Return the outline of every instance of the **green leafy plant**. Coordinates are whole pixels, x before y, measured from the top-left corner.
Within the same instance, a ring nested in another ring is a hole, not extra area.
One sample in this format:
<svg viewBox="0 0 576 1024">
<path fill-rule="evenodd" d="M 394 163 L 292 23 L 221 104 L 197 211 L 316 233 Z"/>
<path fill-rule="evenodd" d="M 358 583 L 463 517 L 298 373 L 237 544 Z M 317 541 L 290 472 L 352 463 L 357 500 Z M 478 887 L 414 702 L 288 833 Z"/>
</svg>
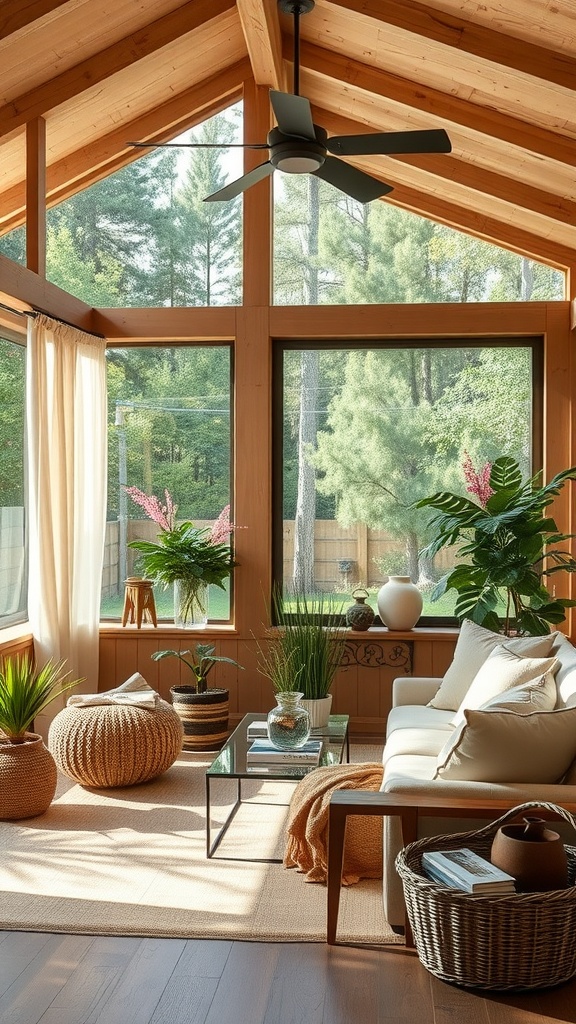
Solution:
<svg viewBox="0 0 576 1024">
<path fill-rule="evenodd" d="M 181 583 L 181 615 L 186 619 L 195 603 L 200 604 L 199 593 L 203 587 L 212 584 L 224 590 L 225 582 L 237 564 L 233 558 L 229 538 L 234 526 L 229 519 L 230 505 L 225 507 L 211 529 L 197 527 L 189 520 L 176 525 L 177 506 L 173 501 L 168 491 L 165 491 L 165 505 L 154 495 L 148 496 L 134 486 L 125 489 L 135 503 L 141 506 L 147 515 L 161 527 L 157 542 L 141 540 L 131 541 L 128 546 L 141 552 L 140 562 L 146 575 L 165 589 L 177 582 Z"/>
<path fill-rule="evenodd" d="M 458 592 L 455 613 L 460 620 L 468 618 L 490 629 L 508 634 L 512 631 L 533 635 L 550 632 L 550 624 L 562 623 L 567 608 L 576 604 L 573 600 L 557 598 L 547 590 L 546 581 L 559 571 L 576 572 L 576 562 L 568 550 L 556 546 L 574 535 L 560 533 L 554 519 L 546 515 L 546 510 L 569 479 L 576 479 L 576 466 L 559 473 L 547 485 L 539 486 L 540 473 L 524 481 L 517 462 L 512 457 L 502 457 L 476 474 L 467 455 L 464 466 L 469 491 L 478 498 L 479 504 L 464 496 L 441 491 L 414 504 L 415 508 L 431 508 L 437 511 L 429 523 L 437 535 L 423 553 L 431 558 L 442 548 L 458 545 L 458 558 L 464 561 L 441 579 L 432 594 L 434 601 L 451 588 Z M 504 616 L 498 614 L 498 607 L 504 607 Z"/>
<path fill-rule="evenodd" d="M 322 595 L 310 596 L 295 592 L 284 599 L 280 588 L 274 588 L 272 608 L 278 627 L 266 630 L 265 643 L 258 643 L 258 671 L 271 680 L 275 692 L 301 691 L 305 699 L 319 699 L 328 695 L 335 673 L 342 662 L 347 634 L 341 623 L 341 609 L 333 610 Z"/>
<path fill-rule="evenodd" d="M 70 673 L 64 671 L 65 661 L 56 662 L 48 661 L 41 670 L 36 668 L 30 655 L 17 655 L 2 658 L 0 665 L 0 729 L 4 735 L 0 737 L 5 742 L 16 744 L 24 742 L 28 731 L 36 717 L 55 699 L 78 684 L 82 679 L 69 680 Z"/>
<path fill-rule="evenodd" d="M 233 659 L 215 654 L 215 644 L 196 644 L 195 651 L 165 650 L 153 652 L 151 656 L 152 660 L 159 661 L 169 657 L 176 657 L 191 669 L 194 679 L 193 687 L 197 693 L 207 692 L 207 677 L 216 663 L 222 662 L 234 665 L 243 670 L 243 666 Z"/>
</svg>

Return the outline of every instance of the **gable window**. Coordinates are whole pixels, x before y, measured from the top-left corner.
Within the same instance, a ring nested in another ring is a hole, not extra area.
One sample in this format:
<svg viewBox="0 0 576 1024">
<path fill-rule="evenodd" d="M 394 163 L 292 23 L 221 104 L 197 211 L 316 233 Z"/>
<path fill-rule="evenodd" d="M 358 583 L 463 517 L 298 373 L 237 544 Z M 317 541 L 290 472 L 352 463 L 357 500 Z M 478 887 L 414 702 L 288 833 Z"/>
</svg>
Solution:
<svg viewBox="0 0 576 1024">
<path fill-rule="evenodd" d="M 231 398 L 232 350 L 228 344 L 204 345 L 180 345 L 112 347 L 107 350 L 108 378 L 108 505 L 101 608 L 102 619 L 120 619 L 122 612 L 126 577 L 142 575 L 138 551 L 129 547 L 132 540 L 156 541 L 161 528 L 125 490 L 134 487 L 147 496 L 154 495 L 162 506 L 166 504 L 166 491 L 177 507 L 176 522 L 192 521 L 196 526 L 210 528 L 231 500 Z M 216 586 L 209 587 L 209 621 L 229 621 L 231 616 L 230 580 L 225 591 Z M 154 591 L 157 613 L 160 620 L 174 621 L 174 592 L 156 586 Z"/>
<path fill-rule="evenodd" d="M 25 505 L 25 397 L 26 349 L 23 339 L 0 328 L 0 627 L 25 621 L 27 613 L 27 565 Z"/>
<path fill-rule="evenodd" d="M 384 202 L 360 204 L 312 175 L 278 175 L 274 175 L 274 302 L 279 305 L 355 304 L 548 301 L 565 299 L 565 275 L 559 271 Z"/>
<path fill-rule="evenodd" d="M 275 436 L 275 578 L 288 589 L 332 595 L 338 607 L 349 603 L 354 587 L 366 587 L 374 609 L 378 589 L 390 575 L 408 575 L 421 588 L 424 599 L 423 620 L 452 618 L 456 599 L 451 590 L 437 604 L 429 598 L 434 585 L 454 563 L 454 552 L 441 552 L 431 561 L 421 553 L 431 538 L 427 510 L 412 509 L 414 501 L 444 489 L 466 494 L 463 461 L 469 457 L 477 468 L 505 453 L 517 458 L 525 474 L 540 463 L 541 338 L 507 340 L 495 338 L 475 343 L 468 340 L 335 343 L 278 343 L 275 366 L 276 407 Z"/>
</svg>

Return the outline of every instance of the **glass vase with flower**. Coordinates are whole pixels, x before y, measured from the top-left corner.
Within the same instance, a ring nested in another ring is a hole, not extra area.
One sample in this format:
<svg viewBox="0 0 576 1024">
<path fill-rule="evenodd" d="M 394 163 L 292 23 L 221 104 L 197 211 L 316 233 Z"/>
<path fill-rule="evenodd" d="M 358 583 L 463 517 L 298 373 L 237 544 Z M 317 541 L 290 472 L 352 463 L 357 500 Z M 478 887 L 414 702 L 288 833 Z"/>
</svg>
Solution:
<svg viewBox="0 0 576 1024">
<path fill-rule="evenodd" d="M 140 552 L 142 567 L 147 577 L 166 589 L 172 586 L 174 590 L 174 621 L 177 626 L 188 629 L 205 628 L 208 618 L 208 587 L 213 584 L 223 590 L 235 564 L 229 539 L 235 526 L 230 522 L 230 505 L 225 506 L 212 528 L 197 526 L 189 520 L 176 524 L 177 506 L 166 489 L 164 505 L 155 495 L 148 496 L 136 487 L 127 487 L 126 492 L 161 529 L 156 542 L 141 540 L 130 541 L 128 546 Z"/>
</svg>

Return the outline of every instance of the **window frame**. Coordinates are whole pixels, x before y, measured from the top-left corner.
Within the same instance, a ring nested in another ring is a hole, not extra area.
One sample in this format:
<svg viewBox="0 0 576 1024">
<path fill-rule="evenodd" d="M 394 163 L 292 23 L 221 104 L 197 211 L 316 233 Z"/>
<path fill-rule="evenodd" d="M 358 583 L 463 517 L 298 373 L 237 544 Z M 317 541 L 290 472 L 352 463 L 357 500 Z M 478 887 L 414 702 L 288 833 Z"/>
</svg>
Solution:
<svg viewBox="0 0 576 1024">
<path fill-rule="evenodd" d="M 532 428 L 531 432 L 532 456 L 531 473 L 536 473 L 543 468 L 544 442 L 544 336 L 540 334 L 518 336 L 500 335 L 461 337 L 400 337 L 311 339 L 274 339 L 272 367 L 272 588 L 284 592 L 283 565 L 284 561 L 283 540 L 284 468 L 283 424 L 284 404 L 284 353 L 288 351 L 370 350 L 438 348 L 529 348 L 531 353 L 532 391 Z M 456 616 L 426 616 L 419 618 L 418 625 L 424 627 L 454 627 L 460 625 Z M 384 628 L 377 613 L 373 625 Z"/>
</svg>

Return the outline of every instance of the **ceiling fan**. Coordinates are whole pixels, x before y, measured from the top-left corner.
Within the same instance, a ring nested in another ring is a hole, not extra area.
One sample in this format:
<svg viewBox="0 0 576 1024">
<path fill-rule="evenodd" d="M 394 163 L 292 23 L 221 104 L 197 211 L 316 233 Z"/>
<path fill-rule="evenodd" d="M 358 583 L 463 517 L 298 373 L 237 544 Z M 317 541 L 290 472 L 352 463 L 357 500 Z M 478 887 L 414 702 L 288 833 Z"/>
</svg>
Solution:
<svg viewBox="0 0 576 1024">
<path fill-rule="evenodd" d="M 143 148 L 157 148 L 187 146 L 194 148 L 219 146 L 270 150 L 269 159 L 242 176 L 205 198 L 206 202 L 231 200 L 258 182 L 270 176 L 276 169 L 289 173 L 311 173 L 334 186 L 350 197 L 362 203 L 367 203 L 392 191 L 392 187 L 332 155 L 343 156 L 381 155 L 452 152 L 450 140 L 444 129 L 420 130 L 329 137 L 325 129 L 313 123 L 309 100 L 299 95 L 300 51 L 300 16 L 309 12 L 315 7 L 315 0 L 278 0 L 279 10 L 294 17 L 294 73 L 293 94 L 270 89 L 270 101 L 278 124 L 268 134 L 266 143 L 244 143 L 227 145 L 219 143 L 127 143 L 132 146 Z"/>
</svg>

